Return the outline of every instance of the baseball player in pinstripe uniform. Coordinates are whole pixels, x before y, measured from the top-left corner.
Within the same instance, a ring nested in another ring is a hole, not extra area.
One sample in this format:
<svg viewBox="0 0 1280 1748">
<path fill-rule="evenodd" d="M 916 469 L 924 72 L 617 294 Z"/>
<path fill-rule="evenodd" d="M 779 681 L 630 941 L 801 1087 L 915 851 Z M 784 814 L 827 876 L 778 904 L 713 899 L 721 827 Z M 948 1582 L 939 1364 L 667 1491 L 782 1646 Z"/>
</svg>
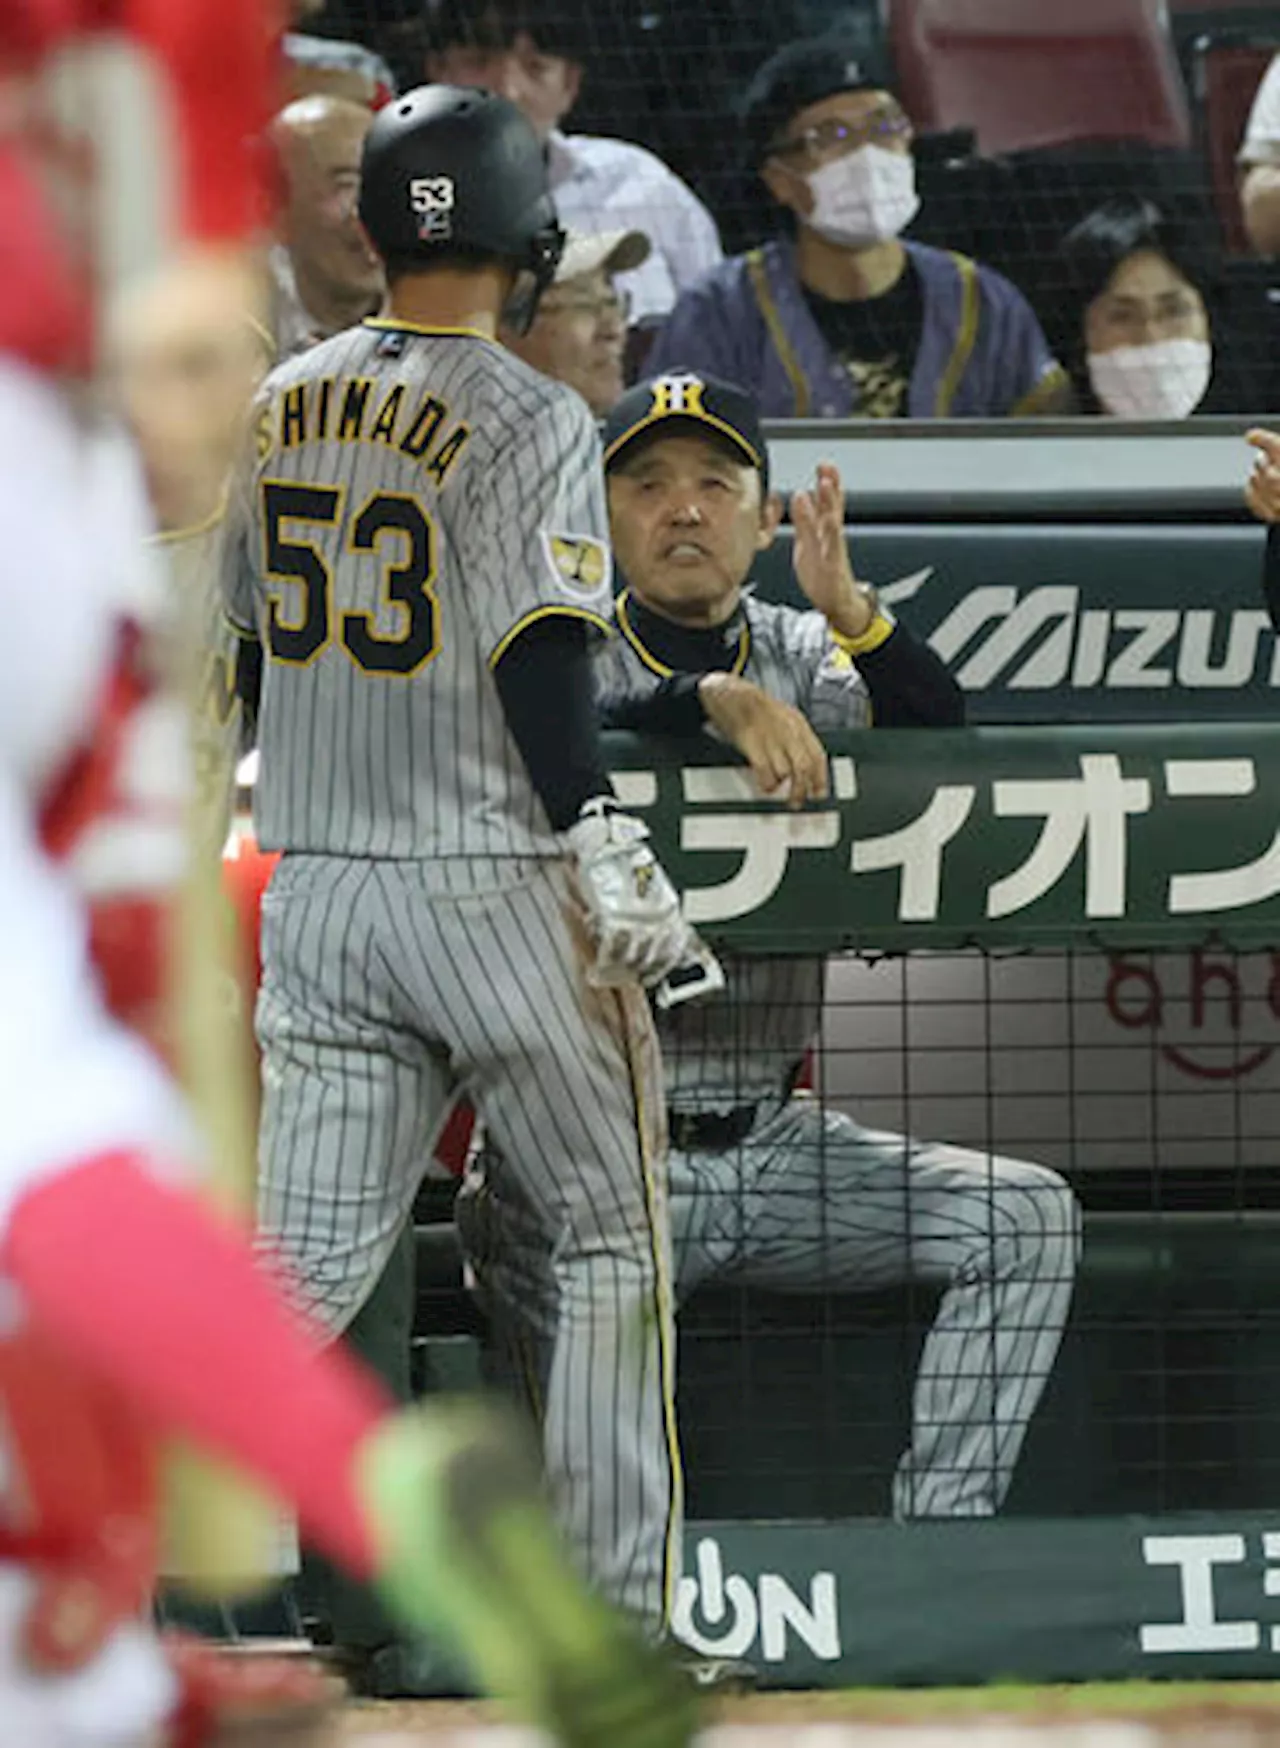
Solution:
<svg viewBox="0 0 1280 1748">
<path fill-rule="evenodd" d="M 254 219 L 250 187 L 210 189 L 263 114 L 270 46 L 257 8 L 218 0 L 172 8 L 30 2 L 0 11 L 8 113 L 0 148 L 0 212 L 7 248 L 0 295 L 0 599 L 11 671 L 0 691 L 0 907 L 9 925 L 0 952 L 0 1701 L 0 1736 L 8 1748 L 196 1748 L 317 1728 L 325 1691 L 264 1668 L 243 1680 L 185 1649 L 170 1661 L 145 1623 L 159 1555 L 159 1440 L 180 1433 L 261 1478 L 343 1565 L 373 1584 L 408 1626 L 450 1630 L 486 1689 L 506 1695 L 565 1748 L 688 1748 L 688 1699 L 665 1665 L 587 1592 L 552 1535 L 535 1467 L 520 1461 L 509 1425 L 473 1406 L 394 1413 L 376 1384 L 299 1322 L 256 1266 L 248 1244 L 195 1202 L 205 1152 L 163 1063 L 139 1033 L 161 1003 L 185 847 L 183 713 L 151 670 L 137 560 L 146 520 L 135 468 L 109 428 L 85 418 L 89 260 L 56 235 L 66 209 L 44 176 L 67 156 L 37 96 L 55 61 L 73 65 L 93 99 L 96 51 L 145 71 L 131 123 L 175 149 L 172 258 L 160 267 L 170 296 L 185 302 L 212 284 L 218 306 L 245 291 L 239 248 Z M 89 183 L 74 152 L 77 215 L 105 217 Z M 88 103 L 97 147 L 114 106 Z M 210 103 L 209 56 L 221 71 Z"/>
<path fill-rule="evenodd" d="M 1057 1352 L 1071 1298 L 1079 1244 L 1077 1203 L 1063 1179 L 1041 1166 L 870 1130 L 792 1089 L 820 1024 L 825 966 L 821 958 L 729 958 L 723 996 L 660 1016 L 671 1140 L 671 1203 L 680 1293 L 715 1275 L 778 1291 L 855 1290 L 917 1279 L 943 1288 L 916 1378 L 912 1437 L 893 1484 L 895 1516 L 982 1516 L 998 1510 Z M 669 733 L 700 733 L 709 719 L 744 750 L 766 789 L 786 782 L 793 804 L 826 793 L 826 762 L 812 730 L 950 725 L 963 721 L 962 695 L 947 671 L 853 577 L 843 532 L 844 498 L 835 468 L 820 468 L 816 491 L 794 496 L 796 574 L 815 611 L 766 604 L 743 590 L 752 559 L 771 540 L 781 509 L 768 494 L 768 459 L 752 401 L 734 388 L 681 374 L 630 390 L 605 425 L 612 540 L 630 586 L 616 600 L 617 636 L 598 652 L 597 680 L 605 721 L 620 727 L 652 726 L 660 707 Z M 546 1327 L 546 1267 L 508 1162 L 495 1151 L 481 1157 L 459 1208 L 459 1223 L 498 1321 L 537 1334 Z"/>
<path fill-rule="evenodd" d="M 348 1325 L 384 1269 L 454 1095 L 465 1089 L 510 1161 L 551 1258 L 559 1315 L 549 1368 L 545 1455 L 573 1546 L 601 1589 L 648 1622 L 664 1621 L 678 1544 L 680 1477 L 673 1411 L 672 1305 L 659 1057 L 644 989 L 688 957 L 691 937 L 642 823 L 617 811 L 598 745 L 587 636 L 611 611 L 611 565 L 598 435 L 580 398 L 536 374 L 494 342 L 499 317 L 528 319 L 561 249 L 540 146 L 524 118 L 505 100 L 472 90 L 426 86 L 384 109 L 366 142 L 360 214 L 389 271 L 390 315 L 345 332 L 275 372 L 264 386 L 226 579 L 230 615 L 263 650 L 255 824 L 263 848 L 285 852 L 264 901 L 259 1036 L 265 1058 L 259 1205 L 264 1241 L 285 1254 L 312 1310 L 336 1333 Z"/>
</svg>

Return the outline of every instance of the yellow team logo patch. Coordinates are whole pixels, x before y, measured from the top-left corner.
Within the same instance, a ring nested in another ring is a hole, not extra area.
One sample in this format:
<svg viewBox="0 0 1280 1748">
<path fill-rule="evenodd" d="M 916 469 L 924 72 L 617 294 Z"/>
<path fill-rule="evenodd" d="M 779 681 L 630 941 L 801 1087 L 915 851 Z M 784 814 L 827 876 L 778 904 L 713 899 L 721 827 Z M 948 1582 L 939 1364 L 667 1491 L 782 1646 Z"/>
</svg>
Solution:
<svg viewBox="0 0 1280 1748">
<path fill-rule="evenodd" d="M 700 377 L 688 372 L 676 372 L 655 379 L 651 386 L 652 400 L 650 418 L 684 414 L 696 416 L 706 416 L 703 401 L 706 385 Z"/>
<path fill-rule="evenodd" d="M 609 584 L 611 573 L 610 553 L 604 542 L 587 536 L 570 536 L 546 533 L 543 538 L 555 577 L 570 592 L 594 596 Z"/>
</svg>

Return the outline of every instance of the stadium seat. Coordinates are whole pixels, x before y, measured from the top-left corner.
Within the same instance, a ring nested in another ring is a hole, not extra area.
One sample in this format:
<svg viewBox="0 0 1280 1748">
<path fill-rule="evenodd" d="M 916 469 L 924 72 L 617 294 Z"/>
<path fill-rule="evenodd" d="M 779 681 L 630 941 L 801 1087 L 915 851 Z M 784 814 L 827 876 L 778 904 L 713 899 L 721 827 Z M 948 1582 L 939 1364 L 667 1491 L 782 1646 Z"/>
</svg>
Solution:
<svg viewBox="0 0 1280 1748">
<path fill-rule="evenodd" d="M 929 130 L 973 126 L 984 154 L 1049 147 L 1087 139 L 1134 139 L 1161 146 L 1187 146 L 1192 134 L 1188 102 L 1172 46 L 1163 0 L 982 0 L 883 0 L 904 99 L 918 127 Z"/>
<path fill-rule="evenodd" d="M 1249 252 L 1240 205 L 1237 157 L 1256 91 L 1271 59 L 1280 46 L 1280 29 L 1255 34 L 1233 31 L 1202 34 L 1192 46 L 1190 63 L 1193 92 L 1204 156 L 1209 169 L 1213 196 L 1228 249 L 1234 253 Z"/>
</svg>

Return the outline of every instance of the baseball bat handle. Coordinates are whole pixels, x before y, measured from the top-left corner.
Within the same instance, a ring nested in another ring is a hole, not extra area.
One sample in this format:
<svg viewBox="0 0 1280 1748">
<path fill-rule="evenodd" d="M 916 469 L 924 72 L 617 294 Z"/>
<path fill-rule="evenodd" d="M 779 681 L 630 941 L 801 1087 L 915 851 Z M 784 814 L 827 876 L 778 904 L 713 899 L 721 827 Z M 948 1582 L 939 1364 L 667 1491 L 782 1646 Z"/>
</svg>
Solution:
<svg viewBox="0 0 1280 1748">
<path fill-rule="evenodd" d="M 690 1001 L 704 998 L 723 990 L 725 986 L 724 972 L 717 958 L 695 933 L 691 937 L 693 951 L 689 957 L 664 977 L 654 990 L 654 1000 L 659 1009 L 666 1011 Z"/>
</svg>

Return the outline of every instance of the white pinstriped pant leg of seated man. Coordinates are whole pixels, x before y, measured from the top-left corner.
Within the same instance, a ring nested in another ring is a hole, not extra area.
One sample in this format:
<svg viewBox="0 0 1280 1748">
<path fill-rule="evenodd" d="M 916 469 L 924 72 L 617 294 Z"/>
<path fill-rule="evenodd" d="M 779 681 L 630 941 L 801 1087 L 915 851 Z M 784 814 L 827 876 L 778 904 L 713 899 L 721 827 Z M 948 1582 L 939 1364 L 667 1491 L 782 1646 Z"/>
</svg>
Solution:
<svg viewBox="0 0 1280 1748">
<path fill-rule="evenodd" d="M 1079 1210 L 1071 1190 L 1055 1172 L 1033 1164 L 868 1129 L 804 1096 L 782 1103 L 740 1146 L 720 1152 L 670 1151 L 672 1225 L 680 1296 L 714 1277 L 780 1292 L 866 1291 L 914 1280 L 942 1287 L 937 1313 L 924 1345 L 914 1388 L 911 1443 L 900 1463 L 893 1487 L 894 1516 L 977 1516 L 995 1513 L 1008 1490 L 1032 1415 L 1051 1374 L 1069 1311 L 1080 1247 Z M 488 1156 L 459 1201 L 459 1226 L 490 1311 L 512 1351 L 546 1336 L 547 1264 L 528 1214 L 508 1191 L 504 1164 Z"/>
<path fill-rule="evenodd" d="M 288 857 L 268 888 L 263 911 L 264 981 L 258 1016 L 265 1065 L 260 1210 L 264 1245 L 285 1256 L 308 1306 L 336 1332 L 347 1326 L 374 1286 L 410 1213 L 431 1140 L 458 1085 L 465 1087 L 506 1156 L 552 1273 L 555 1311 L 549 1337 L 545 1434 L 547 1464 L 571 1544 L 600 1590 L 656 1628 L 664 1626 L 678 1561 L 680 1478 L 674 1421 L 673 1315 L 657 1046 L 642 992 L 591 989 L 570 929 L 570 875 L 560 862 L 493 858 L 359 863 L 337 858 Z"/>
<path fill-rule="evenodd" d="M 912 1281 L 941 1287 L 940 1303 L 923 1347 L 913 1394 L 911 1442 L 899 1465 L 893 1488 L 894 1516 L 981 1516 L 996 1512 L 1009 1488 L 1030 1420 L 1051 1374 L 1068 1316 L 1080 1246 L 1079 1212 L 1074 1196 L 1059 1175 L 1039 1165 L 869 1129 L 803 1095 L 786 1102 L 757 1125 L 742 1146 L 722 1153 L 671 1151 L 671 1183 L 678 1277 L 682 1294 L 711 1275 L 781 1292 L 870 1290 Z"/>
</svg>

